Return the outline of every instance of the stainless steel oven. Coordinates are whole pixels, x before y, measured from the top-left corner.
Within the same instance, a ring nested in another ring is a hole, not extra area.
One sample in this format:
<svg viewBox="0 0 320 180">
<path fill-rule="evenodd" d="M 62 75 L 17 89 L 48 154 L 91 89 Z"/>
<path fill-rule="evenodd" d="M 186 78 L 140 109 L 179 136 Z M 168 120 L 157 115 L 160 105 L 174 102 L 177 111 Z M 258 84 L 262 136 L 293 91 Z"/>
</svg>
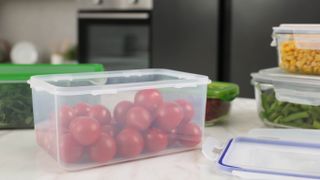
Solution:
<svg viewBox="0 0 320 180">
<path fill-rule="evenodd" d="M 140 68 L 146 68 L 151 67 L 151 19 L 153 4 L 152 0 L 79 0 L 78 23 L 78 41 L 79 45 L 78 50 L 79 63 L 100 63 L 104 64 L 107 70 L 135 69 Z"/>
</svg>

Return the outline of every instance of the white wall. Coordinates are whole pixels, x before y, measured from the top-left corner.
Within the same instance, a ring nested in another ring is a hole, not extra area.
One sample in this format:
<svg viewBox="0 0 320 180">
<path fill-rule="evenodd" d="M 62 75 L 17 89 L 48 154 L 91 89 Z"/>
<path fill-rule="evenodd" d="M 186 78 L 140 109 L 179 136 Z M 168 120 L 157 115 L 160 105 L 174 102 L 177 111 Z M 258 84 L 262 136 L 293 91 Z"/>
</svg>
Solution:
<svg viewBox="0 0 320 180">
<path fill-rule="evenodd" d="M 6 39 L 11 43 L 15 43 L 24 40 L 32 42 L 37 46 L 43 58 L 48 59 L 51 52 L 56 50 L 63 41 L 69 41 L 72 43 L 76 43 L 76 12 L 77 8 L 75 0 L 0 0 L 0 38 Z"/>
</svg>

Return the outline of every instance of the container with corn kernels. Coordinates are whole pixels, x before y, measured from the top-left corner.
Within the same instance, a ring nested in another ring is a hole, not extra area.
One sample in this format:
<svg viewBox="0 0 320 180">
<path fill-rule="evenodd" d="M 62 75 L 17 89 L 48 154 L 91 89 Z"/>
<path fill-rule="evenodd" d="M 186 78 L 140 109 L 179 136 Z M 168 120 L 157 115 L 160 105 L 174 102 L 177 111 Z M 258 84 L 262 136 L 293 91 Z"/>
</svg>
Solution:
<svg viewBox="0 0 320 180">
<path fill-rule="evenodd" d="M 273 27 L 273 39 L 272 46 L 277 46 L 278 52 L 279 62 L 279 66 L 284 70 L 292 73 L 307 74 L 320 75 L 320 24 L 283 24 L 278 27 Z"/>
</svg>

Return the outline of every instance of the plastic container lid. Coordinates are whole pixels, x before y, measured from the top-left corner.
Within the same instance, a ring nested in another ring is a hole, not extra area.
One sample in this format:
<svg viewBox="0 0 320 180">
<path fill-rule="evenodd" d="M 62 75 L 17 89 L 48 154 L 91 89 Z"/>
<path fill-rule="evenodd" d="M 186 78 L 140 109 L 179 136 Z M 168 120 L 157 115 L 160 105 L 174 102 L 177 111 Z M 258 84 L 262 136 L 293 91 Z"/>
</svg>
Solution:
<svg viewBox="0 0 320 180">
<path fill-rule="evenodd" d="M 320 24 L 281 24 L 281 25 L 277 27 L 273 27 L 273 33 L 276 34 L 315 34 L 320 33 Z"/>
<path fill-rule="evenodd" d="M 52 74 L 74 73 L 81 72 L 92 72 L 103 71 L 104 69 L 103 65 L 99 64 L 65 64 L 61 65 L 41 64 L 28 65 L 12 64 L 3 64 L 1 65 L 0 66 L 0 81 L 26 81 L 31 78 L 30 77 L 35 75 Z"/>
<path fill-rule="evenodd" d="M 278 68 L 273 68 L 261 70 L 257 73 L 253 73 L 251 74 L 253 82 L 272 84 L 274 88 L 275 93 L 278 100 L 288 102 L 300 104 L 313 105 L 317 106 L 320 105 L 320 76 L 294 74 L 287 73 L 277 67 Z"/>
<path fill-rule="evenodd" d="M 276 36 L 282 34 L 286 35 L 290 35 L 292 36 L 292 40 L 294 40 L 296 45 L 299 49 L 315 49 L 319 50 L 320 48 L 320 24 L 281 24 L 281 25 L 277 27 L 273 27 L 273 32 L 272 36 L 273 40 L 272 41 L 271 46 L 277 46 L 278 42 L 277 39 L 281 36 Z"/>
<path fill-rule="evenodd" d="M 220 170 L 228 172 L 235 176 L 250 179 L 316 179 L 320 179 L 320 168 L 318 164 L 320 160 L 320 143 L 317 137 L 320 137 L 320 132 L 315 130 L 271 129 L 255 129 L 246 136 L 236 137 L 228 141 L 228 142 L 225 146 L 221 146 L 217 141 L 211 138 L 206 140 L 203 146 L 203 154 L 210 159 L 215 160 Z"/>
<path fill-rule="evenodd" d="M 224 101 L 231 101 L 236 98 L 239 94 L 239 87 L 237 84 L 224 82 L 213 82 L 208 85 L 207 96 L 207 98 L 216 99 L 220 99 Z"/>
<path fill-rule="evenodd" d="M 57 95 L 64 95 L 68 96 L 89 94 L 93 95 L 110 94 L 116 94 L 119 92 L 152 88 L 173 88 L 196 87 L 200 85 L 206 85 L 212 82 L 206 76 L 165 69 L 138 69 L 136 70 L 110 71 L 106 72 L 84 73 L 69 74 L 49 75 L 45 75 L 33 76 L 28 82 L 32 88 L 38 91 L 45 91 Z"/>
</svg>

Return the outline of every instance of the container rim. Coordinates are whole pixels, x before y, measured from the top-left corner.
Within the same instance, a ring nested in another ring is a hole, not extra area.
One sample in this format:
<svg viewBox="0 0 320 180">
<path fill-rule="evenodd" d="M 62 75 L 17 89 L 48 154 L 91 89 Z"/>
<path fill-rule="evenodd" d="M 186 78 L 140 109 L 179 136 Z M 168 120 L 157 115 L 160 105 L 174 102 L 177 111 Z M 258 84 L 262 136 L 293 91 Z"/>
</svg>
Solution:
<svg viewBox="0 0 320 180">
<path fill-rule="evenodd" d="M 208 85 L 211 81 L 207 76 L 184 72 L 166 69 L 152 69 L 139 69 L 119 71 L 90 72 L 80 73 L 61 74 L 49 75 L 42 75 L 32 76 L 28 82 L 31 88 L 37 91 L 45 91 L 51 94 L 60 95 L 82 95 L 89 94 L 93 95 L 110 94 L 115 94 L 122 91 L 138 90 L 152 88 L 167 88 L 171 87 L 174 88 L 195 87 L 199 85 Z M 100 78 L 104 78 L 117 77 L 144 76 L 145 75 L 164 75 L 173 77 L 178 78 L 173 80 L 154 81 L 140 82 L 133 82 L 118 84 L 99 84 L 87 86 L 83 86 L 63 87 L 54 85 L 48 82 L 50 81 L 55 82 L 63 80 L 69 81 L 76 80 L 82 80 Z"/>
<path fill-rule="evenodd" d="M 276 97 L 280 101 L 301 104 L 309 105 L 320 106 L 320 77 L 312 75 L 306 75 L 290 74 L 285 72 L 278 67 L 277 68 L 273 68 L 261 70 L 257 73 L 251 73 L 252 78 L 252 82 L 269 84 L 273 85 Z"/>
<path fill-rule="evenodd" d="M 274 68 L 263 69 L 258 72 L 254 73 L 251 73 L 251 77 L 252 77 L 254 81 L 259 82 L 269 83 L 273 84 L 274 82 L 278 82 L 286 84 L 287 83 L 294 83 L 298 85 L 304 85 L 320 87 L 320 76 L 310 75 L 294 74 L 288 73 L 284 71 L 280 68 L 276 67 Z"/>
<path fill-rule="evenodd" d="M 320 32 L 320 24 L 280 24 L 280 26 L 274 27 L 273 28 L 273 34 L 319 34 Z"/>
</svg>

